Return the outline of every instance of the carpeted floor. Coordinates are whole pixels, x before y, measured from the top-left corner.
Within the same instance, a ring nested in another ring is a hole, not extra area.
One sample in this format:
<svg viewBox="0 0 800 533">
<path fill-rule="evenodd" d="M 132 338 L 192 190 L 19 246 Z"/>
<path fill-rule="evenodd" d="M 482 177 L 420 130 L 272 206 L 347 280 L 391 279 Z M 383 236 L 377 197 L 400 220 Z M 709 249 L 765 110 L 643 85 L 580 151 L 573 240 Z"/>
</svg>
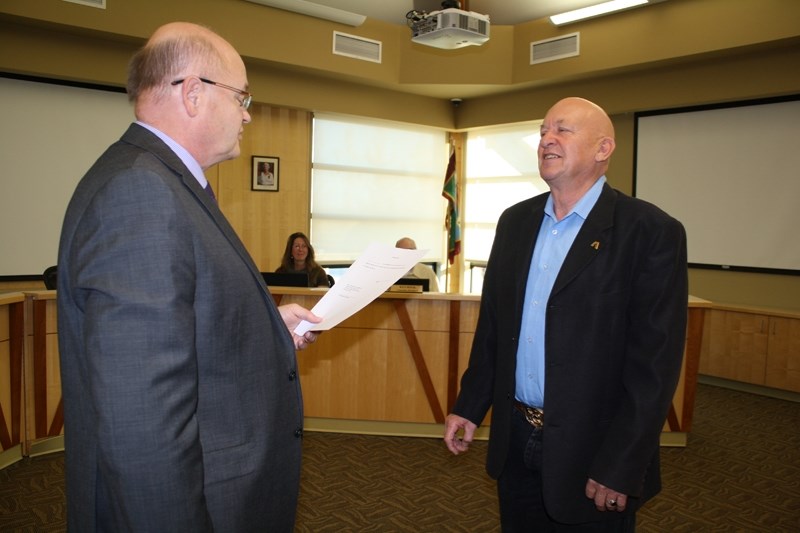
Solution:
<svg viewBox="0 0 800 533">
<path fill-rule="evenodd" d="M 800 531 L 800 404 L 706 385 L 699 385 L 693 427 L 687 448 L 662 448 L 663 491 L 639 513 L 638 531 L 645 533 L 676 532 L 748 532 L 795 533 Z M 498 532 L 495 486 L 482 469 L 487 443 L 476 442 L 469 453 L 458 457 L 449 455 L 440 439 L 384 437 L 319 433 L 306 434 L 300 501 L 297 514 L 297 532 Z M 22 460 L 0 472 L 0 532 L 64 532 L 63 453 Z"/>
</svg>

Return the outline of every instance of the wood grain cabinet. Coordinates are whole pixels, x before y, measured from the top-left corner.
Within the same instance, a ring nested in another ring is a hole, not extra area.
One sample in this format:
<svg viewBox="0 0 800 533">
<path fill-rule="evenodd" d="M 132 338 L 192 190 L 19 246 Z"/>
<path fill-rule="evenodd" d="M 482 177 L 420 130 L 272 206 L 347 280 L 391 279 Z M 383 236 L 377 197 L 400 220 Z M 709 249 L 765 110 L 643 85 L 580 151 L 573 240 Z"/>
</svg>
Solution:
<svg viewBox="0 0 800 533">
<path fill-rule="evenodd" d="M 770 317 L 769 324 L 769 337 L 766 364 L 765 379 L 765 386 L 797 392 L 800 392 L 800 318 L 776 317 Z"/>
<path fill-rule="evenodd" d="M 720 306 L 715 305 L 706 314 L 705 335 L 701 352 L 699 372 L 705 375 L 796 392 L 800 392 L 800 317 L 790 312 L 771 311 L 762 309 L 748 310 L 744 308 Z"/>
</svg>

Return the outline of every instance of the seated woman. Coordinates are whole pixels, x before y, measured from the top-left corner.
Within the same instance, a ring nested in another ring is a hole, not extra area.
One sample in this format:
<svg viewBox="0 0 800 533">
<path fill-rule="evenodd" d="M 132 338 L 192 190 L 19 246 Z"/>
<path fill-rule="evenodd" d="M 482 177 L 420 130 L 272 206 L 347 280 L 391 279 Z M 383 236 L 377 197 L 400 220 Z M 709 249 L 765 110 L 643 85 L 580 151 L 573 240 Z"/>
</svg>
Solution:
<svg viewBox="0 0 800 533">
<path fill-rule="evenodd" d="M 314 250 L 307 237 L 301 232 L 296 232 L 289 236 L 280 266 L 275 271 L 281 273 L 308 273 L 309 287 L 330 287 L 326 271 L 316 263 L 314 256 Z"/>
</svg>

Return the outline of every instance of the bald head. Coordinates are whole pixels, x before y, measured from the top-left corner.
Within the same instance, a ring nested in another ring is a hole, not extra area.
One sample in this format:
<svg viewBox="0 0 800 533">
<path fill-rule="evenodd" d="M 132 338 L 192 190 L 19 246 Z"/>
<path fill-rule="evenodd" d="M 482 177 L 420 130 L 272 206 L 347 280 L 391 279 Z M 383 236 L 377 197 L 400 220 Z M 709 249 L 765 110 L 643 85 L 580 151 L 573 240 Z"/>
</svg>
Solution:
<svg viewBox="0 0 800 533">
<path fill-rule="evenodd" d="M 568 196 L 573 197 L 580 195 L 607 171 L 611 155 L 615 148 L 614 130 L 612 122 L 605 111 L 597 105 L 585 99 L 576 97 L 569 97 L 561 100 L 551 107 L 543 120 L 540 131 L 541 137 L 538 151 L 540 176 L 549 184 L 552 191 L 568 192 Z"/>
<path fill-rule="evenodd" d="M 196 24 L 184 22 L 172 22 L 159 27 L 131 60 L 129 64 L 127 90 L 129 99 L 139 105 L 141 98 L 159 99 L 169 92 L 170 82 L 194 75 L 212 78 L 219 77 L 220 73 L 231 65 L 242 64 L 239 55 L 230 44 L 210 29 Z"/>
<path fill-rule="evenodd" d="M 133 57 L 129 66 L 128 89 L 129 99 L 134 102 L 136 119 L 164 133 L 188 151 L 204 169 L 221 161 L 238 156 L 240 152 L 239 142 L 245 125 L 252 119 L 246 109 L 249 99 L 247 76 L 244 63 L 232 45 L 208 28 L 187 22 L 172 22 L 158 28 L 143 47 Z"/>
<path fill-rule="evenodd" d="M 416 250 L 416 244 L 414 240 L 407 237 L 399 239 L 396 243 L 396 248 Z"/>
<path fill-rule="evenodd" d="M 187 23 L 171 23 L 158 28 L 142 48 L 134 55 L 129 64 L 127 90 L 129 100 L 138 105 L 143 96 L 150 97 L 164 95 L 167 91 L 167 84 L 174 79 L 178 79 L 180 73 L 190 65 L 194 56 L 201 55 L 201 49 L 205 50 L 205 54 L 218 63 L 218 59 L 214 58 L 213 47 L 207 39 L 199 38 L 201 27 Z"/>
<path fill-rule="evenodd" d="M 188 22 L 176 21 L 167 23 L 156 29 L 149 39 L 147 43 L 156 43 L 163 40 L 175 38 L 177 36 L 189 36 L 193 35 L 206 37 L 219 38 L 212 30 L 204 26 Z"/>
<path fill-rule="evenodd" d="M 570 115 L 580 122 L 584 128 L 589 129 L 599 137 L 608 137 L 613 139 L 615 136 L 613 125 L 607 113 L 598 105 L 588 100 L 577 97 L 568 97 L 559 101 L 548 111 L 548 115 L 552 114 Z"/>
</svg>

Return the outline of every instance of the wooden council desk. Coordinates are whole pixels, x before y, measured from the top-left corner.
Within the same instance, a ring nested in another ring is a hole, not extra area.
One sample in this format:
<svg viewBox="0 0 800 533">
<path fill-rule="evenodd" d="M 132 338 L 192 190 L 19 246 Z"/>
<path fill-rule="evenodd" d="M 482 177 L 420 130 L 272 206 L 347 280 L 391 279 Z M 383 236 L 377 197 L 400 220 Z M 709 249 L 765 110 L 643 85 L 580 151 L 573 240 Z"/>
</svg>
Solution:
<svg viewBox="0 0 800 533">
<path fill-rule="evenodd" d="M 455 401 L 461 375 L 467 366 L 479 310 L 480 296 L 439 293 L 412 294 L 387 293 L 333 329 L 322 334 L 317 342 L 298 354 L 307 430 L 432 437 L 441 438 L 444 418 Z M 21 457 L 63 449 L 63 409 L 60 386 L 55 291 L 28 291 L 3 296 L 0 300 L 0 467 Z M 708 301 L 690 297 L 686 348 L 681 376 L 662 435 L 662 446 L 685 446 L 692 421 L 705 310 L 712 305 Z M 294 302 L 311 309 L 322 296 L 325 290 L 282 288 L 272 288 L 273 297 L 281 303 Z M 478 429 L 478 438 L 488 437 L 488 424 Z"/>
<path fill-rule="evenodd" d="M 22 458 L 24 404 L 23 399 L 24 312 L 25 300 L 24 293 L 17 293 L 0 294 L 0 469 Z"/>
<path fill-rule="evenodd" d="M 307 430 L 441 437 L 444 418 L 455 402 L 461 375 L 467 366 L 479 310 L 480 296 L 442 293 L 409 294 L 387 293 L 330 331 L 323 332 L 317 342 L 297 355 L 303 390 Z M 705 310 L 711 303 L 704 300 L 690 296 L 686 347 L 680 379 L 662 435 L 662 446 L 685 446 L 692 420 Z M 297 289 L 276 287 L 270 290 L 280 304 L 292 302 L 311 309 L 325 292 L 318 289 Z M 488 419 L 479 429 L 479 439 L 488 437 Z"/>
</svg>

